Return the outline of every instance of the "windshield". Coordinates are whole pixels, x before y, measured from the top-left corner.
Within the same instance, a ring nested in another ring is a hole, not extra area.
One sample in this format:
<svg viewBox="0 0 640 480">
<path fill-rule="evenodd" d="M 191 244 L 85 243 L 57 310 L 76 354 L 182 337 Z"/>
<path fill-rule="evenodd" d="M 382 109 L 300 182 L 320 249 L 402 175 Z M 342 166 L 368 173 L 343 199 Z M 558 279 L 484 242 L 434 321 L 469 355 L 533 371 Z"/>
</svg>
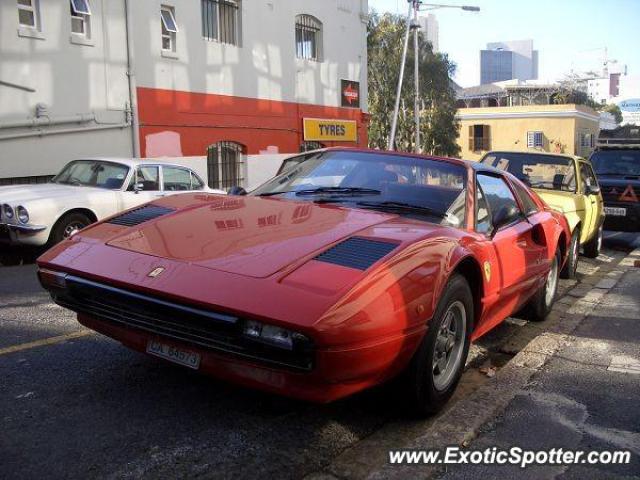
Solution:
<svg viewBox="0 0 640 480">
<path fill-rule="evenodd" d="M 498 152 L 487 154 L 481 162 L 512 174 L 528 185 L 533 188 L 576 192 L 576 174 L 575 163 L 572 158 L 552 155 L 530 154 L 523 152 Z"/>
<path fill-rule="evenodd" d="M 591 158 L 592 164 L 597 175 L 610 175 L 635 176 L 640 175 L 640 150 L 632 150 L 602 150 L 594 153 Z"/>
<path fill-rule="evenodd" d="M 129 169 L 126 165 L 116 163 L 94 160 L 78 160 L 71 162 L 64 167 L 61 172 L 52 179 L 52 183 L 77 186 L 84 186 L 101 188 L 113 190 L 120 190 L 127 176 Z"/>
<path fill-rule="evenodd" d="M 291 161 L 292 166 L 251 193 L 258 196 L 272 196 L 324 203 L 335 203 L 352 207 L 385 211 L 451 226 L 460 226 L 464 225 L 466 188 L 466 168 L 440 160 L 361 152 L 342 152 L 319 152 L 305 158 L 297 164 Z"/>
</svg>

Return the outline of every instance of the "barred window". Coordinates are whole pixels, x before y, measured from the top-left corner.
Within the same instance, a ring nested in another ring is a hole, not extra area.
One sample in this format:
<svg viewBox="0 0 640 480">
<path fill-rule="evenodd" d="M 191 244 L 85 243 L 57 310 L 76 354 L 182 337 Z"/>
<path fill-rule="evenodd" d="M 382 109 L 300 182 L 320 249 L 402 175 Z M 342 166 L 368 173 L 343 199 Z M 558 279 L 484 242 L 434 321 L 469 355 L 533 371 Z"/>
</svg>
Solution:
<svg viewBox="0 0 640 480">
<path fill-rule="evenodd" d="M 296 54 L 297 58 L 306 59 L 317 61 L 322 61 L 322 23 L 316 18 L 310 15 L 303 14 L 296 17 L 295 35 L 296 41 Z"/>
<path fill-rule="evenodd" d="M 527 148 L 542 148 L 544 145 L 544 136 L 542 131 L 527 131 Z"/>
<path fill-rule="evenodd" d="M 201 0 L 202 16 L 202 34 L 205 39 L 233 45 L 240 46 L 241 42 L 241 35 L 240 20 L 241 8 L 239 0 Z"/>
<path fill-rule="evenodd" d="M 234 186 L 244 186 L 245 158 L 246 147 L 238 143 L 230 141 L 221 141 L 208 147 L 207 155 L 208 183 L 209 187 L 216 189 L 221 189 L 225 190 Z"/>
</svg>

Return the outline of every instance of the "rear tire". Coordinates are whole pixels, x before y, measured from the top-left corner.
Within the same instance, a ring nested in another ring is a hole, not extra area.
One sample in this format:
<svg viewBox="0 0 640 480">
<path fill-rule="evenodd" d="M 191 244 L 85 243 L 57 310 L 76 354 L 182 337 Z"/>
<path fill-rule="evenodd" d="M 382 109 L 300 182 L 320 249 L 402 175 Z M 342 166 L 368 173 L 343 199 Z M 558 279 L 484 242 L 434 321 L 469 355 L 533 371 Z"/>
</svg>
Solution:
<svg viewBox="0 0 640 480">
<path fill-rule="evenodd" d="M 571 279 L 575 278 L 579 257 L 580 243 L 579 245 L 580 231 L 579 227 L 576 227 L 571 238 L 570 246 L 566 262 L 559 276 L 564 279 Z"/>
<path fill-rule="evenodd" d="M 445 287 L 433 317 L 429 323 L 427 332 L 401 379 L 401 386 L 410 414 L 424 416 L 436 413 L 445 405 L 455 390 L 464 369 L 468 353 L 473 325 L 474 311 L 473 297 L 467 281 L 460 275 L 454 274 Z"/>
<path fill-rule="evenodd" d="M 548 274 L 544 284 L 529 302 L 525 308 L 525 310 L 528 314 L 529 319 L 537 322 L 544 321 L 550 312 L 556 299 L 559 276 L 559 267 L 561 260 L 561 255 L 558 248 L 554 257 L 550 272 Z"/>
<path fill-rule="evenodd" d="M 85 214 L 79 213 L 70 213 L 62 216 L 56 223 L 52 229 L 49 241 L 49 246 L 52 246 L 72 236 L 80 230 L 91 224 L 92 222 Z"/>
<path fill-rule="evenodd" d="M 594 258 L 598 257 L 601 251 L 603 239 L 603 226 L 600 226 L 598 230 L 596 235 L 588 242 L 584 246 L 584 253 L 586 257 L 590 258 Z"/>
</svg>

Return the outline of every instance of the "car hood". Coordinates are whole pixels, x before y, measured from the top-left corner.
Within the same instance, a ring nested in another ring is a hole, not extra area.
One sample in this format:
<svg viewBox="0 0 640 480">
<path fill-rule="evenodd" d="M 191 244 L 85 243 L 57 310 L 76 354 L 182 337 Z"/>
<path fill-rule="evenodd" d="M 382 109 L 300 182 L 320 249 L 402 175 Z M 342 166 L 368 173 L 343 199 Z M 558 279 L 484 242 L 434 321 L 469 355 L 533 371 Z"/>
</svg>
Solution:
<svg viewBox="0 0 640 480">
<path fill-rule="evenodd" d="M 0 203 L 7 203 L 13 205 L 21 205 L 31 201 L 59 198 L 61 197 L 78 195 L 81 190 L 89 190 L 95 192 L 103 192 L 108 190 L 89 187 L 81 187 L 51 183 L 40 184 L 9 186 L 0 187 Z"/>
<path fill-rule="evenodd" d="M 575 212 L 577 210 L 576 203 L 577 195 L 572 192 L 564 192 L 545 189 L 533 189 L 537 194 L 553 209 L 563 213 Z"/>
<path fill-rule="evenodd" d="M 130 229 L 106 242 L 109 246 L 245 276 L 263 278 L 271 275 L 302 259 L 311 258 L 340 240 L 351 236 L 364 229 L 387 221 L 395 215 L 303 201 L 250 197 L 217 197 L 209 203 L 192 206 Z M 181 200 L 168 198 L 161 201 L 164 206 L 176 205 Z"/>
</svg>

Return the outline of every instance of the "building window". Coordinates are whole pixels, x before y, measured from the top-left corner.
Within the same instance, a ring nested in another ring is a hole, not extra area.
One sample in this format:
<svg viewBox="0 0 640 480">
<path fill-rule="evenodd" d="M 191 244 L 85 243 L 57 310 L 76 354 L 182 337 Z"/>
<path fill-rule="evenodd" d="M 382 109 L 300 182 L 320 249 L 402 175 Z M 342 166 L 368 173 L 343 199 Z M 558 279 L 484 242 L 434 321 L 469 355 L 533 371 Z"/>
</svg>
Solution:
<svg viewBox="0 0 640 480">
<path fill-rule="evenodd" d="M 88 38 L 90 37 L 90 20 L 91 12 L 89 4 L 89 0 L 70 0 L 71 28 L 72 33 L 84 36 Z"/>
<path fill-rule="evenodd" d="M 470 125 L 468 130 L 469 134 L 469 150 L 473 152 L 482 151 L 487 151 L 491 150 L 490 133 L 490 125 Z"/>
<path fill-rule="evenodd" d="M 210 188 L 226 190 L 234 186 L 244 186 L 245 172 L 245 166 L 244 155 L 246 151 L 246 147 L 238 143 L 229 141 L 222 141 L 209 146 L 207 153 L 208 183 Z"/>
<path fill-rule="evenodd" d="M 539 131 L 528 131 L 527 134 L 527 148 L 543 148 L 544 144 L 544 137 L 543 132 Z"/>
<path fill-rule="evenodd" d="M 161 6 L 161 26 L 162 46 L 162 50 L 173 52 L 176 52 L 176 36 L 178 29 L 174 14 L 173 8 L 165 6 Z"/>
<path fill-rule="evenodd" d="M 38 0 L 17 0 L 18 12 L 18 19 L 20 27 L 24 27 L 36 29 L 40 30 L 39 19 L 39 9 Z"/>
<path fill-rule="evenodd" d="M 241 34 L 240 23 L 240 15 L 241 11 L 240 2 L 235 0 L 201 0 L 202 18 L 202 34 L 205 39 L 238 46 L 240 45 Z"/>
<path fill-rule="evenodd" d="M 322 23 L 314 17 L 309 15 L 298 15 L 296 18 L 295 35 L 296 41 L 296 54 L 297 58 L 312 60 L 317 61 L 322 61 Z"/>
</svg>

